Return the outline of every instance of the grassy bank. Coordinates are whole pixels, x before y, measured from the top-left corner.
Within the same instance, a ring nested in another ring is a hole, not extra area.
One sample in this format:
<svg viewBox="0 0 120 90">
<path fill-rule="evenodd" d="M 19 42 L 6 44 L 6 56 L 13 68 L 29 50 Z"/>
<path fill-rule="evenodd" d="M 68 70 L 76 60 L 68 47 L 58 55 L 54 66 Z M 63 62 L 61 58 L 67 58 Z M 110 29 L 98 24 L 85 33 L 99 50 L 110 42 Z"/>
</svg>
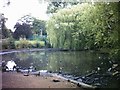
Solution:
<svg viewBox="0 0 120 90">
<path fill-rule="evenodd" d="M 0 50 L 4 49 L 2 50 L 9 49 L 19 49 L 28 48 L 26 49 L 31 48 L 42 48 L 46 46 L 46 45 L 45 41 L 35 40 L 28 40 L 24 39 L 16 40 L 12 38 L 8 38 L 4 39 L 1 39 L 0 42 L 1 47 Z"/>
</svg>

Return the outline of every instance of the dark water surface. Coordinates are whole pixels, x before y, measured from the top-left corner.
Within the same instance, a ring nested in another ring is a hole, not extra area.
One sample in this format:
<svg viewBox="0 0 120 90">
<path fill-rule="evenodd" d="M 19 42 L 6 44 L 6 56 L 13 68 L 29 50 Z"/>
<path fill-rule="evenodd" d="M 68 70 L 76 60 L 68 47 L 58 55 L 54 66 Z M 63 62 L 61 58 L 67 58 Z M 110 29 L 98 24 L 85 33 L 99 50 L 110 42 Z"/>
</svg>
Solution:
<svg viewBox="0 0 120 90">
<path fill-rule="evenodd" d="M 114 61 L 116 60 L 111 60 L 108 55 L 108 54 L 98 52 L 90 51 L 36 51 L 32 52 L 18 52 L 6 54 L 2 55 L 2 60 L 6 61 L 6 62 L 12 59 L 13 60 L 14 60 L 16 64 L 20 67 L 25 68 L 27 68 L 31 66 L 35 67 L 38 70 L 47 70 L 49 71 L 58 73 L 66 77 L 71 78 L 75 80 L 80 80 L 85 83 L 92 85 L 96 85 L 100 87 L 105 87 L 116 88 L 120 87 L 119 85 L 120 81 L 120 73 L 117 72 L 118 69 L 119 71 L 119 66 L 117 62 Z M 117 71 L 116 69 L 117 66 Z"/>
</svg>

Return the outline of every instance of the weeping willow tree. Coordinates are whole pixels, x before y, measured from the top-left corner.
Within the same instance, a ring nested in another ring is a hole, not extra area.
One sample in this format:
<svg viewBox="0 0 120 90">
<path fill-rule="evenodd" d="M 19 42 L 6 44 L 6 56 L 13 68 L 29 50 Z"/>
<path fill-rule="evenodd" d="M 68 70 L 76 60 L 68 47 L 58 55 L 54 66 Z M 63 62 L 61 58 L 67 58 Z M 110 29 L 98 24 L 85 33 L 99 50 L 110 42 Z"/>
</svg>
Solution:
<svg viewBox="0 0 120 90">
<path fill-rule="evenodd" d="M 60 10 L 56 13 L 53 14 L 53 15 L 47 23 L 46 28 L 47 26 L 47 30 L 48 38 L 52 46 L 55 48 L 71 49 L 76 50 L 87 49 L 91 49 L 112 48 L 118 49 L 119 48 L 118 35 L 119 28 L 118 23 L 118 5 L 117 1 L 116 3 L 110 2 L 112 3 L 97 3 L 93 4 L 89 3 L 84 3 L 72 6 L 71 8 L 65 8 Z"/>
</svg>

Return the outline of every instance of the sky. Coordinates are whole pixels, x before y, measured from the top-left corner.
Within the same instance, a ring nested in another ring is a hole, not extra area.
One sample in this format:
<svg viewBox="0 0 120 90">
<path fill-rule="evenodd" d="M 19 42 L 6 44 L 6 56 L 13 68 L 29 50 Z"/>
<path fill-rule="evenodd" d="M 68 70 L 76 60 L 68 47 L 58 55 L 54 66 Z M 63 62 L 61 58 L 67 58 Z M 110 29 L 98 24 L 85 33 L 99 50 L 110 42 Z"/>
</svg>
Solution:
<svg viewBox="0 0 120 90">
<path fill-rule="evenodd" d="M 2 7 L 5 5 L 5 2 L 6 4 L 5 0 L 0 0 L 0 13 L 4 13 L 4 16 L 9 19 L 7 20 L 6 24 L 7 28 L 13 30 L 14 25 L 16 24 L 17 20 L 21 18 L 22 16 L 30 14 L 30 15 L 40 19 L 43 20 L 47 20 L 48 18 L 47 14 L 46 13 L 47 7 L 47 3 L 43 2 L 45 3 L 39 3 L 39 1 L 37 0 L 11 0 L 11 2 L 9 6 Z"/>
</svg>

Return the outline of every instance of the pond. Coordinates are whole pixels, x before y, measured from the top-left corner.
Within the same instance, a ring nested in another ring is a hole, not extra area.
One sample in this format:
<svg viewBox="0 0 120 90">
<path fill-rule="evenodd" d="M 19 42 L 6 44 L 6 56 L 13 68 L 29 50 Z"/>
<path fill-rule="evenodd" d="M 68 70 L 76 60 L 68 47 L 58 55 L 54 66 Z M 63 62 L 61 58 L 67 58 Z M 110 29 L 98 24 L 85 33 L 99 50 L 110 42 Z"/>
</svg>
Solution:
<svg viewBox="0 0 120 90">
<path fill-rule="evenodd" d="M 2 55 L 2 60 L 4 60 L 6 62 L 12 59 L 13 60 L 14 60 L 16 64 L 20 67 L 24 68 L 28 68 L 31 66 L 35 67 L 38 70 L 47 70 L 51 72 L 58 73 L 64 76 L 75 80 L 80 80 L 80 78 L 82 82 L 92 85 L 95 85 L 99 87 L 119 88 L 120 74 L 117 70 L 119 70 L 120 68 L 119 64 L 115 60 L 111 60 L 108 55 L 109 54 L 97 52 L 91 51 L 45 51 L 41 50 L 43 51 L 24 52 L 16 52 L 5 54 Z"/>
</svg>

